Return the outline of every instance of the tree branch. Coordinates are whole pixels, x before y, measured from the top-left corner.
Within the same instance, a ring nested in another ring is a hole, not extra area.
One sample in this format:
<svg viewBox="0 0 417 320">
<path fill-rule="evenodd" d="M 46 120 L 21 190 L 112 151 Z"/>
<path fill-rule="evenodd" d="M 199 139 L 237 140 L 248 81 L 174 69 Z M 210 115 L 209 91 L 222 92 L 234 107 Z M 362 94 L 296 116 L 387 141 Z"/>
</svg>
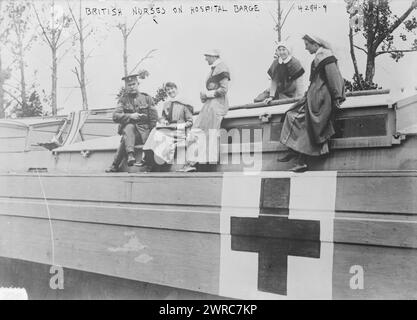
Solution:
<svg viewBox="0 0 417 320">
<path fill-rule="evenodd" d="M 144 15 L 140 15 L 133 24 L 127 32 L 127 29 L 126 30 L 126 36 L 128 37 L 135 27 L 139 20 L 141 20 Z M 154 7 L 154 0 L 152 0 L 148 7 L 150 8 Z M 127 24 L 126 27 L 127 28 Z"/>
<path fill-rule="evenodd" d="M 18 91 L 20 91 L 20 88 L 17 86 L 15 86 L 9 83 L 4 83 L 4 85 L 8 86 Z M 18 81 L 18 79 L 15 80 Z"/>
<path fill-rule="evenodd" d="M 93 52 L 95 48 L 91 49 L 91 50 L 87 55 L 85 58 L 85 63 L 91 56 L 91 55 Z"/>
<path fill-rule="evenodd" d="M 392 34 L 395 29 L 409 16 L 411 12 L 417 8 L 417 0 L 413 0 L 413 1 L 410 6 L 391 26 L 388 30 L 387 34 Z M 385 37 L 382 33 L 377 39 L 375 43 L 375 48 L 377 48 L 380 44 L 385 38 Z"/>
<path fill-rule="evenodd" d="M 81 88 L 81 81 L 79 73 L 77 67 L 75 67 L 74 70 L 71 71 L 76 75 L 78 82 Z"/>
<path fill-rule="evenodd" d="M 355 48 L 362 51 L 366 54 L 368 54 L 368 51 L 361 47 L 354 45 Z"/>
<path fill-rule="evenodd" d="M 75 35 L 71 35 L 69 36 L 63 40 L 58 45 L 58 40 L 56 43 L 56 48 L 58 49 L 70 39 L 75 37 Z"/>
<path fill-rule="evenodd" d="M 271 12 L 270 10 L 269 13 L 270 15 L 274 21 L 274 24 L 277 25 L 278 23 L 274 16 Z"/>
<path fill-rule="evenodd" d="M 36 9 L 34 2 L 33 1 L 32 6 L 33 7 L 38 23 L 38 24 L 41 28 L 45 40 L 52 49 L 53 47 L 52 43 L 48 36 L 44 27 L 41 21 L 37 10 Z"/>
<path fill-rule="evenodd" d="M 153 58 L 154 57 L 150 55 L 158 50 L 157 49 L 153 49 L 151 50 L 143 57 L 142 57 L 136 65 L 129 74 L 133 73 L 141 63 L 147 59 Z"/>
<path fill-rule="evenodd" d="M 75 25 L 78 31 L 78 33 L 81 33 L 81 31 L 80 27 L 77 22 L 77 20 L 71 7 L 68 0 L 67 1 L 68 9 L 69 9 L 71 16 L 73 19 Z"/>
<path fill-rule="evenodd" d="M 376 53 L 376 57 L 377 56 L 384 54 L 392 53 L 409 52 L 417 52 L 417 49 L 407 49 L 405 50 L 394 50 L 380 51 Z"/>
<path fill-rule="evenodd" d="M 353 32 L 352 28 L 349 28 L 349 34 L 350 52 L 352 61 L 354 69 L 355 74 L 359 84 L 360 84 L 359 77 L 359 73 L 356 56 L 354 49 L 353 36 Z"/>
<path fill-rule="evenodd" d="M 12 99 L 16 101 L 19 105 L 23 106 L 22 102 L 14 95 L 7 90 L 8 89 L 3 89 L 3 91 L 9 95 Z"/>
<path fill-rule="evenodd" d="M 86 38 L 89 38 L 94 32 L 93 28 L 92 30 L 91 28 L 90 30 L 84 37 L 84 41 L 88 39 Z"/>
<path fill-rule="evenodd" d="M 57 58 L 57 63 L 60 63 L 63 58 L 64 58 L 67 53 L 68 55 L 68 52 L 73 48 L 71 47 L 67 49 L 61 56 Z"/>
<path fill-rule="evenodd" d="M 140 15 L 129 29 L 126 34 L 127 38 L 128 37 L 135 27 L 136 25 L 139 21 L 140 20 L 142 19 L 143 15 Z"/>
<path fill-rule="evenodd" d="M 6 67 L 6 69 L 11 68 L 18 60 L 18 59 L 16 56 L 13 61 Z"/>
<path fill-rule="evenodd" d="M 290 8 L 287 12 L 285 16 L 281 25 L 281 27 L 284 26 L 284 25 L 289 14 L 292 10 L 295 4 L 295 2 L 293 2 L 292 6 Z"/>
</svg>

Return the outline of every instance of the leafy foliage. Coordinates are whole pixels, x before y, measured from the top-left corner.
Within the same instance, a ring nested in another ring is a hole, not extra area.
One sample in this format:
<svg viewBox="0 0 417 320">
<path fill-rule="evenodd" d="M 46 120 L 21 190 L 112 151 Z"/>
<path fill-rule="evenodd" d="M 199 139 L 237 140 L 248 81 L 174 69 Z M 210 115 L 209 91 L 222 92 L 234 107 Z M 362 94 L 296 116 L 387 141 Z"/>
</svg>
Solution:
<svg viewBox="0 0 417 320">
<path fill-rule="evenodd" d="M 164 101 L 167 97 L 167 95 L 164 84 L 162 86 L 158 88 L 153 98 L 155 104 L 156 106 L 159 102 Z M 126 94 L 126 89 L 125 87 L 121 87 L 119 90 L 119 91 L 116 96 L 116 101 L 120 100 L 120 98 L 125 96 Z"/>
<path fill-rule="evenodd" d="M 34 117 L 43 115 L 43 108 L 42 104 L 41 99 L 37 91 L 33 91 L 30 96 L 27 103 L 22 104 L 24 105 L 19 105 L 14 108 L 13 113 L 15 113 L 18 118 L 25 117 Z"/>
<path fill-rule="evenodd" d="M 349 81 L 345 79 L 345 87 L 347 92 L 360 91 L 368 90 L 383 89 L 379 85 L 373 82 L 366 81 L 361 73 L 358 78 L 355 73 L 353 77 L 353 81 Z"/>
<path fill-rule="evenodd" d="M 417 49 L 417 39 L 410 45 L 410 36 L 416 36 L 417 24 L 417 19 L 413 16 L 409 18 L 410 14 L 417 8 L 417 0 L 410 1 L 410 6 L 399 16 L 393 13 L 388 0 L 345 0 L 352 30 L 357 34 L 361 34 L 365 40 L 364 48 L 354 46 L 367 54 L 367 61 L 364 84 L 372 87 L 375 70 L 375 59 L 380 55 L 387 54 L 397 62 L 403 57 L 405 52 L 412 51 Z M 405 49 L 399 47 L 400 43 L 405 44 L 409 47 Z M 361 78 L 360 80 L 357 75 L 353 82 L 361 83 Z M 351 22 L 357 22 L 357 21 L 361 22 L 357 24 Z"/>
<path fill-rule="evenodd" d="M 137 74 L 139 79 L 146 79 L 150 74 L 147 70 L 143 69 L 139 70 L 138 70 Z M 118 100 L 122 97 L 126 95 L 126 89 L 124 86 L 120 88 L 116 96 L 116 100 Z"/>
<path fill-rule="evenodd" d="M 138 73 L 138 77 L 141 79 L 143 79 L 147 78 L 150 74 L 147 70 L 142 69 L 137 72 Z"/>
<path fill-rule="evenodd" d="M 8 17 L 11 24 L 11 28 L 16 36 L 16 40 L 12 44 L 12 52 L 16 55 L 21 54 L 19 46 L 21 46 L 24 51 L 29 50 L 33 42 L 37 39 L 36 30 L 34 30 L 30 22 L 32 17 L 30 12 L 31 8 L 29 1 L 23 1 L 9 0 L 8 4 L 6 9 L 8 13 Z"/>
<path fill-rule="evenodd" d="M 118 101 L 123 97 L 126 95 L 126 89 L 125 87 L 121 87 L 119 90 L 119 91 L 116 96 L 116 100 Z"/>
<path fill-rule="evenodd" d="M 165 88 L 165 84 L 162 84 L 162 86 L 158 88 L 156 92 L 154 97 L 153 97 L 155 104 L 157 104 L 162 101 L 166 101 L 164 100 L 168 97 Z"/>
</svg>

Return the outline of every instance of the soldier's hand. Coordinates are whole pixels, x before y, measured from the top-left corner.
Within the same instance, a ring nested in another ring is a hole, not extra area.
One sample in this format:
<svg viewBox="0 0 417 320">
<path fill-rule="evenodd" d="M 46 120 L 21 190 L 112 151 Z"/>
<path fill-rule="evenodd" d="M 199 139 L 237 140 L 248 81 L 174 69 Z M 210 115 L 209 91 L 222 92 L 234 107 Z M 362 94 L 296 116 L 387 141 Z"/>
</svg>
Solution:
<svg viewBox="0 0 417 320">
<path fill-rule="evenodd" d="M 141 117 L 141 114 L 135 112 L 135 113 L 130 114 L 130 119 L 134 121 L 138 121 Z"/>
</svg>

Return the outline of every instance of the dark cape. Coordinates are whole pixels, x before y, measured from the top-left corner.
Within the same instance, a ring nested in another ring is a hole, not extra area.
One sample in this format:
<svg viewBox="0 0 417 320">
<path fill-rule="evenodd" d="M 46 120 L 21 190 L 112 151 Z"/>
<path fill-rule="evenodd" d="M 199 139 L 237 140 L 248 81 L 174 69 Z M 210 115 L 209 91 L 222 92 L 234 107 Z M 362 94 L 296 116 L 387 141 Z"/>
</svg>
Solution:
<svg viewBox="0 0 417 320">
<path fill-rule="evenodd" d="M 272 80 L 277 82 L 277 89 L 274 95 L 274 99 L 278 99 L 280 94 L 289 97 L 294 97 L 295 91 L 294 81 L 303 75 L 305 71 L 300 62 L 296 58 L 292 57 L 287 63 L 279 63 L 278 59 L 274 60 L 267 72 L 271 79 Z"/>
<path fill-rule="evenodd" d="M 328 141 L 335 132 L 332 120 L 336 108 L 335 105 L 336 101 L 341 102 L 345 100 L 345 94 L 344 81 L 337 64 L 337 60 L 329 49 L 321 49 L 317 54 L 311 66 L 310 83 L 309 87 L 303 98 L 292 106 L 286 113 L 281 133 L 280 142 L 290 148 L 303 154 L 314 156 L 318 156 L 329 152 Z"/>
</svg>

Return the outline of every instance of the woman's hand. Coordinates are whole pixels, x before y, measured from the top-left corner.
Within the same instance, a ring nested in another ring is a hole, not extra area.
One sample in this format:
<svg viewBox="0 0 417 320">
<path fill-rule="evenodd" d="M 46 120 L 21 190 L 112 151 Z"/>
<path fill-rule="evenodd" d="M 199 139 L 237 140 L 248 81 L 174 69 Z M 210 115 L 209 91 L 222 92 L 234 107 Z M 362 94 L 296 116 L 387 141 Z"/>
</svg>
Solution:
<svg viewBox="0 0 417 320">
<path fill-rule="evenodd" d="M 273 97 L 271 96 L 267 98 L 263 101 L 265 104 L 269 104 L 272 100 L 273 102 Z"/>
<path fill-rule="evenodd" d="M 207 101 L 207 96 L 205 92 L 200 92 L 200 99 L 202 103 L 203 101 L 203 103 Z"/>
<path fill-rule="evenodd" d="M 344 102 L 342 100 L 338 100 L 338 98 L 335 102 L 335 106 L 337 109 L 341 109 L 341 104 Z"/>
</svg>

